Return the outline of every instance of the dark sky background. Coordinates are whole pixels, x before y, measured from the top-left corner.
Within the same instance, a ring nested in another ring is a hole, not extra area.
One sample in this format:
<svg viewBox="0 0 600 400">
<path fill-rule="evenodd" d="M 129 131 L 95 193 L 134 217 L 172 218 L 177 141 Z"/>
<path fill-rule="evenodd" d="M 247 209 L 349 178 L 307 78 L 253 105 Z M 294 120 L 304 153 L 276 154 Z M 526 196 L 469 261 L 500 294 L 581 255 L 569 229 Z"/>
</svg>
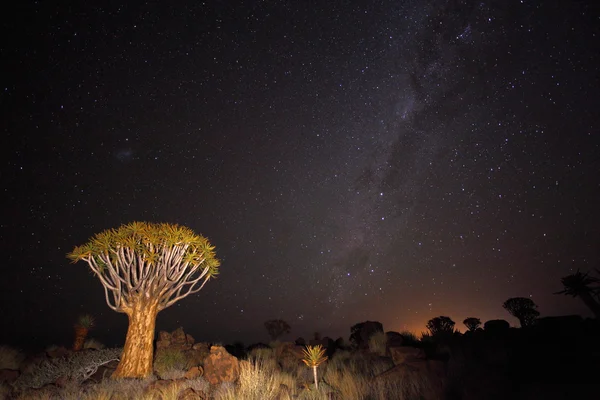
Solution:
<svg viewBox="0 0 600 400">
<path fill-rule="evenodd" d="M 157 316 L 157 331 L 183 327 L 198 340 L 249 343 L 268 340 L 263 322 L 277 317 L 288 321 L 293 331 L 285 340 L 315 333 L 348 339 L 351 325 L 366 320 L 379 320 L 387 330 L 422 332 L 428 319 L 447 314 L 462 328 L 465 317 L 502 318 L 519 325 L 501 306 L 510 296 L 532 297 L 542 315 L 589 314 L 579 300 L 552 293 L 561 290 L 560 278 L 579 269 L 592 271 L 600 257 L 600 164 L 600 11 L 596 2 L 383 0 L 379 1 L 335 1 L 135 2 L 107 7 L 81 3 L 19 2 L 17 11 L 2 13 L 1 160 L 2 203 L 0 235 L 3 256 L 0 307 L 3 323 L 0 341 L 25 345 L 71 344 L 76 316 L 88 312 L 98 319 L 91 335 L 109 344 L 123 344 L 128 318 L 107 308 L 101 284 L 83 262 L 71 265 L 64 255 L 99 231 L 137 220 L 183 224 L 211 239 L 222 262 L 220 277 Z"/>
</svg>

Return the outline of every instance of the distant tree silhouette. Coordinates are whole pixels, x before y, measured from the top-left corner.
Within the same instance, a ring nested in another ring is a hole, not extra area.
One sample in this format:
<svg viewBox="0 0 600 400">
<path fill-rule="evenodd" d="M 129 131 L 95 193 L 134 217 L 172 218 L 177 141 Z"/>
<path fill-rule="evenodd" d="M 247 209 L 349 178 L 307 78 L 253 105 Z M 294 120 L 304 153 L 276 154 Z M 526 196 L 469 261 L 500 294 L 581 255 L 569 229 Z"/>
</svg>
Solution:
<svg viewBox="0 0 600 400">
<path fill-rule="evenodd" d="M 443 335 L 452 334 L 454 331 L 455 322 L 449 317 L 445 316 L 439 316 L 441 317 L 436 317 L 432 319 L 427 322 L 426 327 L 430 333 L 432 337 Z"/>
<path fill-rule="evenodd" d="M 600 292 L 600 287 L 598 287 L 599 279 L 588 275 L 588 273 L 581 273 L 579 270 L 575 273 L 561 278 L 561 281 L 565 289 L 554 294 L 563 294 L 575 297 L 579 297 L 584 303 L 594 314 L 596 318 L 600 318 L 600 304 L 597 298 L 593 297 Z M 597 285 L 594 287 L 591 285 Z"/>
<path fill-rule="evenodd" d="M 354 347 L 360 348 L 364 348 L 368 347 L 370 336 L 376 332 L 383 332 L 383 326 L 380 322 L 376 321 L 364 321 L 366 322 L 358 323 L 351 327 L 351 335 L 349 340 Z"/>
<path fill-rule="evenodd" d="M 481 320 L 478 318 L 473 317 L 469 317 L 464 320 L 463 323 L 468 329 L 470 331 L 474 331 L 481 326 Z"/>
<path fill-rule="evenodd" d="M 270 320 L 265 322 L 264 325 L 268 333 L 272 340 L 275 340 L 284 334 L 290 333 L 291 329 L 290 325 L 285 321 L 281 319 Z"/>
<path fill-rule="evenodd" d="M 504 302 L 503 306 L 508 312 L 519 320 L 521 327 L 527 327 L 533 325 L 536 319 L 540 314 L 536 309 L 538 307 L 531 299 L 527 298 L 519 297 L 514 298 L 510 298 Z"/>
</svg>

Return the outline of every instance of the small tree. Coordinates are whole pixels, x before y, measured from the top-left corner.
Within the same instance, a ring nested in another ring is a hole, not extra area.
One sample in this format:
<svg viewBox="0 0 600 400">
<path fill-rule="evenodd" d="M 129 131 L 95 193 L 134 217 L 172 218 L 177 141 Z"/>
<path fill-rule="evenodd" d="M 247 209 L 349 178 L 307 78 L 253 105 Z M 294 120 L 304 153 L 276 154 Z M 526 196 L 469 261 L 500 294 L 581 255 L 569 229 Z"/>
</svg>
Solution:
<svg viewBox="0 0 600 400">
<path fill-rule="evenodd" d="M 303 351 L 304 357 L 302 361 L 309 367 L 313 369 L 313 373 L 315 385 L 316 390 L 318 390 L 317 367 L 324 362 L 329 358 L 325 354 L 325 348 L 324 350 L 320 344 L 316 346 L 307 346 Z"/>
<path fill-rule="evenodd" d="M 291 329 L 290 325 L 282 319 L 277 319 L 273 320 L 265 321 L 264 325 L 270 337 L 274 342 L 278 338 L 284 334 L 290 333 Z"/>
<path fill-rule="evenodd" d="M 599 279 L 588 275 L 590 273 L 582 273 L 578 271 L 575 273 L 561 278 L 564 290 L 554 293 L 557 294 L 563 294 L 575 297 L 579 297 L 584 303 L 594 314 L 596 318 L 600 318 L 600 302 L 594 296 L 600 292 L 600 288 L 598 285 L 600 281 Z"/>
<path fill-rule="evenodd" d="M 481 325 L 481 320 L 478 318 L 473 317 L 469 317 L 464 320 L 463 323 L 468 329 L 470 331 L 474 331 L 478 329 Z"/>
<path fill-rule="evenodd" d="M 77 322 L 74 326 L 75 332 L 75 337 L 73 347 L 73 351 L 79 351 L 82 349 L 89 331 L 95 326 L 95 320 L 90 314 L 80 315 Z"/>
<path fill-rule="evenodd" d="M 370 338 L 374 333 L 379 332 L 384 332 L 383 326 L 380 322 L 376 321 L 364 321 L 366 322 L 357 323 L 351 327 L 351 334 L 349 340 L 352 345 L 357 348 L 368 348 Z"/>
<path fill-rule="evenodd" d="M 432 319 L 427 322 L 426 327 L 429 331 L 432 337 L 437 337 L 445 335 L 449 335 L 453 334 L 454 330 L 455 323 L 450 317 L 444 316 L 439 316 L 441 317 L 436 317 Z"/>
<path fill-rule="evenodd" d="M 219 261 L 215 256 L 214 248 L 205 237 L 196 234 L 188 228 L 172 224 L 135 222 L 114 229 L 107 230 L 96 235 L 87 243 L 74 249 L 67 257 L 74 262 L 85 261 L 104 286 L 106 304 L 114 311 L 128 314 L 129 324 L 124 349 L 118 366 L 112 377 L 117 378 L 144 378 L 152 374 L 153 345 L 156 317 L 159 312 L 191 294 L 195 293 L 202 289 L 208 280 L 218 274 Z"/>
<path fill-rule="evenodd" d="M 503 306 L 508 312 L 519 320 L 521 327 L 527 327 L 533 325 L 536 319 L 540 314 L 536 309 L 537 305 L 529 298 L 518 297 L 514 298 L 510 298 L 504 302 Z"/>
</svg>

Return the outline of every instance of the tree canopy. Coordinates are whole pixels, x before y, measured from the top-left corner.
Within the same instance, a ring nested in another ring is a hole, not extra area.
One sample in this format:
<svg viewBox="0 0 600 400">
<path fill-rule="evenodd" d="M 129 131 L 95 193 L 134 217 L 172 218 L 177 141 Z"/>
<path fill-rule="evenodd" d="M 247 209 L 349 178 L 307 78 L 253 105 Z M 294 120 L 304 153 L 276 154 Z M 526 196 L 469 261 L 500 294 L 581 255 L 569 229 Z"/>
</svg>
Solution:
<svg viewBox="0 0 600 400">
<path fill-rule="evenodd" d="M 174 224 L 160 223 L 134 222 L 115 229 L 109 229 L 97 234 L 83 245 L 76 247 L 67 257 L 74 262 L 82 260 L 86 262 L 104 286 L 106 301 L 110 308 L 118 312 L 125 312 L 124 308 L 130 304 L 133 298 L 142 294 L 159 299 L 158 311 L 165 309 L 181 299 L 200 290 L 208 280 L 218 274 L 220 262 L 216 259 L 214 248 L 205 237 L 195 234 L 191 229 Z"/>
</svg>

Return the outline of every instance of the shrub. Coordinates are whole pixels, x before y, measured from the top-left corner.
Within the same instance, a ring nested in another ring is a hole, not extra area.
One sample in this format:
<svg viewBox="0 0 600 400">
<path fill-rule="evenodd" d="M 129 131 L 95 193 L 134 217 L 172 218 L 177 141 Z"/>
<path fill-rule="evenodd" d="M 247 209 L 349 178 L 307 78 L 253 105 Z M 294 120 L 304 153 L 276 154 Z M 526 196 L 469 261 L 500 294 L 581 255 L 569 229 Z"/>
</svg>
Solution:
<svg viewBox="0 0 600 400">
<path fill-rule="evenodd" d="M 412 346 L 418 343 L 420 341 L 419 340 L 416 335 L 412 332 L 408 331 L 402 331 L 400 333 L 403 338 L 404 342 L 403 343 L 408 346 Z"/>
<path fill-rule="evenodd" d="M 154 370 L 161 379 L 172 379 L 166 376 L 176 376 L 178 371 L 183 371 L 186 369 L 187 359 L 183 351 L 179 349 L 164 348 L 157 351 L 154 362 Z"/>
<path fill-rule="evenodd" d="M 36 365 L 28 372 L 21 375 L 12 385 L 18 390 L 24 390 L 30 388 L 39 388 L 47 384 L 55 382 L 58 378 L 63 377 L 75 382 L 81 383 L 98 370 L 98 367 L 107 363 L 113 360 L 118 360 L 122 353 L 122 348 L 114 348 L 95 351 L 76 352 L 69 356 L 52 359 L 47 359 Z"/>
</svg>

